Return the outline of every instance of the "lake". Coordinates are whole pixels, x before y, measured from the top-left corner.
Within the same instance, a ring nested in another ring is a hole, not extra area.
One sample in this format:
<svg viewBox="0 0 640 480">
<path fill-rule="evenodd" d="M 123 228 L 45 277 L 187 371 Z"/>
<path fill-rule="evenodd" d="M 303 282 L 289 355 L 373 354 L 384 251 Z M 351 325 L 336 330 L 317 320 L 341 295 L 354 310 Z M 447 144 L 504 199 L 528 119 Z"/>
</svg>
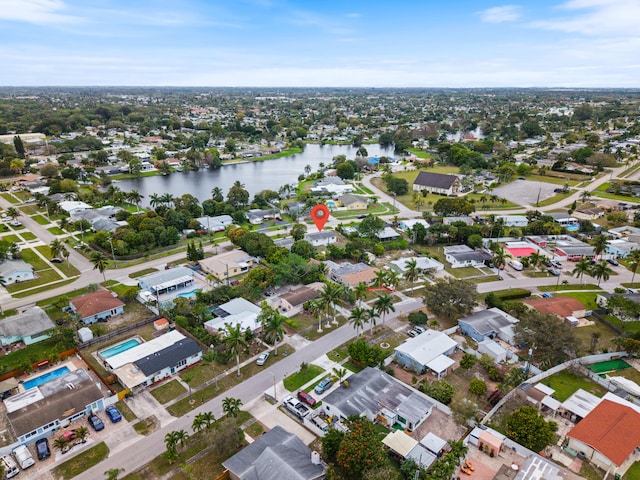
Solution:
<svg viewBox="0 0 640 480">
<path fill-rule="evenodd" d="M 247 163 L 227 164 L 216 170 L 202 169 L 198 171 L 178 172 L 165 176 L 144 177 L 119 181 L 115 184 L 124 191 L 136 190 L 144 196 L 142 204 L 149 206 L 149 196 L 153 194 L 171 193 L 176 198 L 188 193 L 202 201 L 211 198 L 211 190 L 215 187 L 220 187 L 225 195 L 236 180 L 240 180 L 251 195 L 267 189 L 277 191 L 282 185 L 289 184 L 297 185 L 299 175 L 304 174 L 305 165 L 310 165 L 313 171 L 317 171 L 320 163 L 330 164 L 334 156 L 345 154 L 348 160 L 355 158 L 358 148 L 353 146 L 308 144 L 302 153 L 271 160 Z M 369 156 L 394 156 L 393 147 L 384 148 L 377 144 L 365 145 Z"/>
</svg>

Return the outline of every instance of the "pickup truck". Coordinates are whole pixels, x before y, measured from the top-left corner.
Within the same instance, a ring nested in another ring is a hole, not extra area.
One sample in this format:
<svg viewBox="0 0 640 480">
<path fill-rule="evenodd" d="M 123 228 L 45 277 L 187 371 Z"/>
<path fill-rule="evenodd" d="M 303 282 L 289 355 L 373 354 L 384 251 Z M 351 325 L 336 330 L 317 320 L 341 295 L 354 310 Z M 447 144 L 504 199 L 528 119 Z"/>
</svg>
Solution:
<svg viewBox="0 0 640 480">
<path fill-rule="evenodd" d="M 283 403 L 284 407 L 290 412 L 296 416 L 300 419 L 302 419 L 310 413 L 310 409 L 301 402 L 292 396 L 287 396 Z"/>
</svg>

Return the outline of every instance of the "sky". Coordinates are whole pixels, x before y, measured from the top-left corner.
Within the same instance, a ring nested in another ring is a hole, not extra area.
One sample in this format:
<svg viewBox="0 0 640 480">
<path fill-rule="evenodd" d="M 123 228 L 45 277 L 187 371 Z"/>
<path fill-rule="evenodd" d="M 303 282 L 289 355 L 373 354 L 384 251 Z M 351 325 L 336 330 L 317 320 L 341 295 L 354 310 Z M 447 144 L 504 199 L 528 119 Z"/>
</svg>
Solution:
<svg viewBox="0 0 640 480">
<path fill-rule="evenodd" d="M 0 86 L 100 86 L 357 87 L 586 87 L 640 87 L 640 0 L 530 0 L 499 2 L 479 0 L 163 0 L 0 0 Z"/>
</svg>

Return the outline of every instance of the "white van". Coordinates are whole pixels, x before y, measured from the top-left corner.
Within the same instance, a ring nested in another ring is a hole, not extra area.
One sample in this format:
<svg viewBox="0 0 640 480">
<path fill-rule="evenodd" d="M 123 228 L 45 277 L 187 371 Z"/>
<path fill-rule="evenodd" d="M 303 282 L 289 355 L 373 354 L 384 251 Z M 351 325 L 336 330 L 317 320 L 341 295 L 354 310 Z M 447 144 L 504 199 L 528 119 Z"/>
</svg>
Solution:
<svg viewBox="0 0 640 480">
<path fill-rule="evenodd" d="M 510 260 L 509 263 L 510 266 L 514 269 L 518 271 L 522 271 L 523 269 L 523 264 L 520 262 L 516 260 Z"/>
<path fill-rule="evenodd" d="M 17 462 L 23 470 L 33 466 L 35 462 L 31 454 L 26 446 L 20 445 L 13 450 L 13 454 L 17 461 Z"/>
<path fill-rule="evenodd" d="M 0 461 L 4 465 L 5 477 L 8 479 L 12 478 L 20 473 L 20 471 L 15 461 L 8 455 L 0 457 Z"/>
</svg>

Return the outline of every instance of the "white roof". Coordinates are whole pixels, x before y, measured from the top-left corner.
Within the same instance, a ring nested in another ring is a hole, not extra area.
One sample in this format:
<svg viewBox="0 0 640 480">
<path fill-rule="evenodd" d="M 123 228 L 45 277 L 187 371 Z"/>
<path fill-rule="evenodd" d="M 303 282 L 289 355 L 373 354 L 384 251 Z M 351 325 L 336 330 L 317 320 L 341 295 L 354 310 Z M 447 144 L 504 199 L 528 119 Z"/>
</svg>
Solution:
<svg viewBox="0 0 640 480">
<path fill-rule="evenodd" d="M 561 402 L 550 396 L 546 396 L 541 402 L 543 405 L 549 408 L 554 411 L 559 410 L 557 409 L 561 407 Z"/>
<path fill-rule="evenodd" d="M 218 317 L 212 320 L 205 322 L 205 325 L 218 331 L 224 332 L 226 329 L 225 325 L 229 324 L 233 327 L 239 324 L 242 331 L 249 329 L 252 331 L 258 328 L 260 325 L 257 319 L 259 314 L 253 312 L 246 311 L 231 315 L 224 317 Z"/>
<path fill-rule="evenodd" d="M 250 312 L 258 314 L 261 312 L 261 308 L 257 306 L 251 302 L 241 297 L 238 297 L 227 302 L 219 306 L 218 308 L 223 310 L 232 315 L 241 313 L 246 312 Z"/>
<path fill-rule="evenodd" d="M 619 386 L 629 393 L 636 396 L 640 396 L 640 386 L 635 382 L 624 377 L 618 376 L 609 376 L 609 380 L 614 384 Z"/>
<path fill-rule="evenodd" d="M 478 347 L 482 346 L 484 350 L 489 351 L 495 355 L 501 355 L 506 354 L 506 349 L 496 342 L 487 337 L 486 339 L 478 343 Z"/>
<path fill-rule="evenodd" d="M 448 368 L 455 364 L 455 361 L 454 361 L 445 355 L 440 355 L 434 359 L 426 364 L 428 368 L 437 373 L 444 372 Z"/>
<path fill-rule="evenodd" d="M 426 447 L 427 449 L 436 454 L 445 448 L 447 444 L 447 442 L 441 438 L 429 431 L 425 437 L 420 440 L 420 443 Z"/>
<path fill-rule="evenodd" d="M 430 329 L 410 340 L 409 340 L 398 346 L 395 350 L 409 356 L 422 365 L 426 365 L 433 360 L 456 346 L 456 342 L 442 332 Z M 434 370 L 438 372 L 443 370 Z"/>
<path fill-rule="evenodd" d="M 162 335 L 150 341 L 142 343 L 139 345 L 114 356 L 106 359 L 105 360 L 113 370 L 129 363 L 132 363 L 144 357 L 149 356 L 172 345 L 186 337 L 177 330 L 173 330 Z"/>
<path fill-rule="evenodd" d="M 555 391 L 555 390 L 548 386 L 542 383 L 538 383 L 533 387 L 537 390 L 547 395 L 551 395 L 556 392 Z"/>
<path fill-rule="evenodd" d="M 600 398 L 582 389 L 578 389 L 575 393 L 562 403 L 562 408 L 583 418 L 587 416 L 601 401 Z"/>
<path fill-rule="evenodd" d="M 58 203 L 60 207 L 68 213 L 75 210 L 87 210 L 93 208 L 89 205 L 80 201 L 62 201 Z"/>
<path fill-rule="evenodd" d="M 418 443 L 418 442 L 401 430 L 395 430 L 388 434 L 382 441 L 383 444 L 404 458 Z"/>
<path fill-rule="evenodd" d="M 436 456 L 422 445 L 418 443 L 406 456 L 405 458 L 414 460 L 417 464 L 421 465 L 425 468 L 429 468 L 436 460 Z"/>
<path fill-rule="evenodd" d="M 407 261 L 415 260 L 417 269 L 423 270 L 427 270 L 432 269 L 441 270 L 444 268 L 443 264 L 436 260 L 428 257 L 405 257 L 389 262 L 402 272 L 404 272 L 408 269 L 406 265 Z"/>
<path fill-rule="evenodd" d="M 416 224 L 420 224 L 424 226 L 425 228 L 429 228 L 430 224 L 424 220 L 422 219 L 406 219 L 408 220 L 403 220 L 399 221 L 400 225 L 404 226 L 409 229 L 413 229 L 413 228 Z"/>
</svg>

